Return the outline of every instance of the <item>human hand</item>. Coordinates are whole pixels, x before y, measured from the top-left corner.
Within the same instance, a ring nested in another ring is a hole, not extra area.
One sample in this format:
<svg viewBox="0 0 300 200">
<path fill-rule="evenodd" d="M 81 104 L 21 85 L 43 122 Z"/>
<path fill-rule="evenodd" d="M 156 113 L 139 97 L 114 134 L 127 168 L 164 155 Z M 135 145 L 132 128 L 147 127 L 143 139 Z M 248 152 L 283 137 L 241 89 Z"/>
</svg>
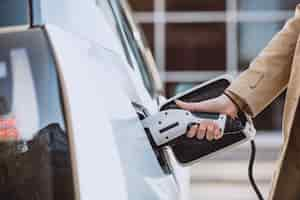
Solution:
<svg viewBox="0 0 300 200">
<path fill-rule="evenodd" d="M 193 112 L 205 112 L 225 114 L 230 117 L 232 118 L 236 118 L 238 113 L 238 109 L 236 105 L 225 95 L 221 95 L 221 96 L 209 100 L 203 101 L 196 103 L 189 103 L 177 100 L 176 103 L 179 108 Z M 191 138 L 196 137 L 200 140 L 204 138 L 205 137 L 210 141 L 214 139 L 218 140 L 222 138 L 222 134 L 217 124 L 210 120 L 206 120 L 208 121 L 203 121 L 202 123 L 197 125 L 193 125 L 189 130 L 187 134 L 188 137 Z"/>
</svg>

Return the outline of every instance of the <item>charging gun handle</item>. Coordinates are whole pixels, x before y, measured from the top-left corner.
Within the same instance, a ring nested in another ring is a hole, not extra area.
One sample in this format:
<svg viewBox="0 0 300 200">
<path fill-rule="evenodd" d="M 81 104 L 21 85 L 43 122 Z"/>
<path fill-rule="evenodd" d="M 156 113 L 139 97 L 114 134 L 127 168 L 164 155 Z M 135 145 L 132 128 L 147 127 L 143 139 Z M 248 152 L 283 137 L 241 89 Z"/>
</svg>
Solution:
<svg viewBox="0 0 300 200">
<path fill-rule="evenodd" d="M 187 138 L 186 134 L 182 135 L 171 141 L 165 144 L 171 148 L 176 158 L 181 164 L 186 165 L 191 165 L 199 159 L 207 156 L 211 154 L 238 143 L 248 138 L 243 132 L 245 127 L 242 122 L 238 119 L 231 119 L 230 117 L 226 117 L 223 132 L 224 136 L 218 140 L 214 140 L 210 141 L 206 139 L 206 137 L 200 140 L 196 137 L 192 138 Z M 203 113 L 193 113 L 191 114 L 196 115 L 200 118 L 204 120 L 208 120 L 207 115 L 204 116 Z M 215 120 L 213 121 L 218 121 L 216 119 L 220 119 L 220 114 L 215 114 Z M 212 118 L 212 114 L 210 113 L 210 114 Z"/>
<path fill-rule="evenodd" d="M 240 119 L 236 118 L 237 119 L 232 119 L 232 118 L 222 114 L 216 113 L 195 112 L 190 113 L 193 115 L 193 119 L 190 119 L 190 123 L 187 128 L 186 133 L 193 125 L 197 124 L 201 124 L 201 122 L 210 120 L 217 124 L 221 130 L 221 131 L 224 136 L 228 135 L 232 135 L 232 137 L 234 137 L 233 135 L 241 133 L 244 129 L 245 128 L 243 124 Z M 185 143 L 189 144 L 187 146 L 199 145 L 199 143 L 201 143 L 205 142 L 212 143 L 206 139 L 206 137 L 201 140 L 197 138 L 188 138 L 185 133 L 179 137 L 165 144 L 166 145 L 171 145 L 171 146 L 175 144 Z M 222 139 L 218 141 L 223 141 L 223 139 Z"/>
<path fill-rule="evenodd" d="M 241 120 L 237 119 L 232 119 L 232 118 L 222 114 L 216 113 L 196 112 L 192 112 L 192 114 L 195 118 L 195 121 L 189 125 L 189 129 L 192 125 L 199 124 L 201 124 L 201 121 L 210 120 L 211 120 L 217 124 L 221 130 L 224 135 L 228 134 L 232 134 L 237 133 L 243 130 L 244 128 L 243 124 L 242 124 Z"/>
</svg>

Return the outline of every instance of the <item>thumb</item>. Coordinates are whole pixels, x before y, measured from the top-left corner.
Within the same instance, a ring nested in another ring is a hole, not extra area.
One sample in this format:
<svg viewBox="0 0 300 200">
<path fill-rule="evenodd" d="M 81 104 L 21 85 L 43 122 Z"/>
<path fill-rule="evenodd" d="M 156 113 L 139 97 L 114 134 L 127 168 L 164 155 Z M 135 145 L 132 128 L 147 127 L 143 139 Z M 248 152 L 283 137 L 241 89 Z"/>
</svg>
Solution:
<svg viewBox="0 0 300 200">
<path fill-rule="evenodd" d="M 192 111 L 201 111 L 200 103 L 189 103 L 178 100 L 175 101 L 175 102 L 178 107 L 185 110 Z"/>
</svg>

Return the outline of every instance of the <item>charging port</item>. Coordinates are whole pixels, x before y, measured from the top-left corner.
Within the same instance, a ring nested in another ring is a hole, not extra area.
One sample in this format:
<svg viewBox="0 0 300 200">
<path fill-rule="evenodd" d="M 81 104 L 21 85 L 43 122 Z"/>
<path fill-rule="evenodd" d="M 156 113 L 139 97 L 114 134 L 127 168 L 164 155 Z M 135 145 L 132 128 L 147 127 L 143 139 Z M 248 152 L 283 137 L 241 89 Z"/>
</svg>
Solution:
<svg viewBox="0 0 300 200">
<path fill-rule="evenodd" d="M 168 163 L 168 161 L 166 157 L 163 149 L 161 149 L 155 148 L 154 142 L 150 135 L 149 134 L 149 130 L 145 129 L 146 134 L 153 150 L 160 165 L 164 173 L 168 175 L 171 174 L 171 169 Z M 134 102 L 131 104 L 133 105 L 140 120 L 142 120 L 146 118 L 150 114 L 146 111 L 148 110 L 143 106 Z"/>
</svg>

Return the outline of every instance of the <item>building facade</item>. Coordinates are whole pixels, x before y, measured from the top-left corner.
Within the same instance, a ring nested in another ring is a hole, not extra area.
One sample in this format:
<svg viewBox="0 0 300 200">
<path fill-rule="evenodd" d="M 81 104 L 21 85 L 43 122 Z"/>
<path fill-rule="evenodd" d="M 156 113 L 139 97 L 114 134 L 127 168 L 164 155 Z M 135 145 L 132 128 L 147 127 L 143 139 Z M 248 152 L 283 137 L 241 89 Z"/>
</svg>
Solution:
<svg viewBox="0 0 300 200">
<path fill-rule="evenodd" d="M 172 96 L 177 93 L 202 82 L 223 74 L 228 73 L 236 75 L 247 68 L 252 59 L 259 53 L 277 31 L 281 29 L 286 20 L 292 16 L 298 0 L 272 0 L 268 1 L 252 0 L 166 0 L 129 0 L 130 4 L 135 12 L 135 18 L 139 22 L 145 33 L 151 47 L 165 85 L 167 96 Z M 283 108 L 284 94 L 283 94 L 255 119 L 258 130 L 279 131 L 281 127 L 282 112 Z"/>
</svg>

